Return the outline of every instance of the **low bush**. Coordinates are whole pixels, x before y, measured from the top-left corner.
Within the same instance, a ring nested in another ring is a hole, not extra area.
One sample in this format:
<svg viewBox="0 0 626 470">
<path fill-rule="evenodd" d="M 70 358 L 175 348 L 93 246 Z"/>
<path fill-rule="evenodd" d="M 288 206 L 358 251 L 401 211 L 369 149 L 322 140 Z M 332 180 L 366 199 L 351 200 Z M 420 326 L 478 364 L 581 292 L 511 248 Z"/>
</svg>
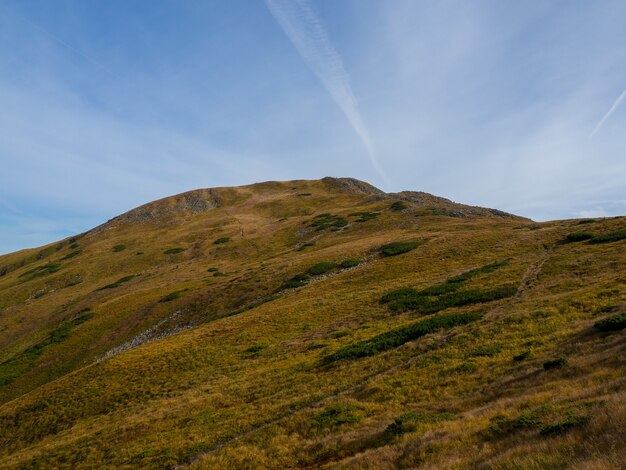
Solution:
<svg viewBox="0 0 626 470">
<path fill-rule="evenodd" d="M 175 248 L 170 248 L 165 250 L 164 253 L 165 254 L 167 255 L 172 254 L 178 254 L 185 251 L 187 249 L 180 247 L 173 247 Z"/>
<path fill-rule="evenodd" d="M 579 427 L 585 424 L 589 421 L 589 416 L 584 416 L 568 415 L 565 420 L 555 423 L 542 425 L 540 429 L 540 434 L 545 436 L 562 434 L 576 427 Z"/>
<path fill-rule="evenodd" d="M 457 283 L 466 281 L 480 274 L 485 273 L 489 273 L 494 271 L 509 264 L 509 260 L 503 260 L 503 261 L 491 263 L 483 266 L 479 268 L 473 269 L 456 276 L 451 277 L 446 281 L 449 283 Z"/>
<path fill-rule="evenodd" d="M 376 212 L 354 212 L 356 213 L 351 213 L 350 216 L 355 217 L 359 217 L 354 221 L 358 223 L 363 223 L 373 219 L 377 218 L 380 214 Z"/>
<path fill-rule="evenodd" d="M 309 225 L 319 231 L 327 229 L 340 229 L 348 225 L 348 221 L 344 218 L 340 216 L 327 213 L 324 213 L 313 218 Z"/>
<path fill-rule="evenodd" d="M 360 260 L 356 259 L 345 259 L 347 260 L 343 260 L 340 264 L 341 268 L 347 269 L 348 268 L 356 267 L 360 264 Z"/>
<path fill-rule="evenodd" d="M 214 244 L 223 244 L 228 242 L 232 240 L 231 239 L 230 237 L 220 237 L 214 241 Z"/>
<path fill-rule="evenodd" d="M 515 356 L 514 355 L 513 360 L 516 362 L 520 362 L 530 357 L 531 353 L 531 351 L 527 350 Z"/>
<path fill-rule="evenodd" d="M 81 250 L 77 250 L 68 254 L 61 258 L 61 260 L 65 260 L 70 259 L 80 254 L 81 252 Z"/>
<path fill-rule="evenodd" d="M 57 272 L 62 266 L 58 263 L 47 263 L 46 265 L 40 266 L 27 271 L 19 276 L 19 278 L 25 278 L 25 280 L 29 280 L 46 275 Z"/>
<path fill-rule="evenodd" d="M 582 241 L 589 240 L 593 238 L 594 238 L 594 234 L 593 234 L 589 232 L 574 232 L 569 234 L 565 237 L 565 241 L 569 243 L 577 242 Z"/>
<path fill-rule="evenodd" d="M 409 341 L 417 339 L 425 335 L 441 329 L 448 329 L 473 322 L 479 319 L 481 315 L 477 313 L 463 313 L 457 314 L 444 315 L 413 323 L 406 326 L 394 329 L 376 336 L 367 340 L 355 343 L 344 347 L 323 359 L 323 363 L 331 363 L 335 361 L 371 356 L 384 351 L 395 348 Z"/>
<path fill-rule="evenodd" d="M 314 427 L 322 429 L 335 429 L 345 424 L 359 423 L 363 417 L 360 409 L 351 404 L 339 403 L 329 406 L 312 417 L 311 423 Z"/>
<path fill-rule="evenodd" d="M 79 244 L 77 243 L 73 243 L 70 245 L 69 246 L 70 249 L 75 249 L 79 247 Z"/>
<path fill-rule="evenodd" d="M 568 362 L 567 358 L 563 357 L 562 357 L 544 362 L 543 366 L 544 370 L 549 370 L 566 366 Z"/>
<path fill-rule="evenodd" d="M 411 251 L 419 246 L 421 242 L 411 241 L 406 242 L 394 242 L 384 245 L 380 249 L 381 253 L 385 256 L 394 256 L 405 253 Z"/>
<path fill-rule="evenodd" d="M 217 272 L 220 270 L 216 267 L 211 267 L 207 269 L 207 272 Z"/>
<path fill-rule="evenodd" d="M 308 247 L 314 246 L 316 242 L 312 241 L 308 241 L 310 242 L 306 242 L 300 245 L 296 248 L 296 251 L 302 251 Z"/>
<path fill-rule="evenodd" d="M 321 262 L 314 265 L 307 269 L 306 274 L 313 276 L 320 275 L 324 274 L 330 271 L 334 270 L 339 266 L 333 262 Z"/>
<path fill-rule="evenodd" d="M 135 275 L 129 275 L 121 278 L 114 282 L 99 288 L 99 289 L 96 290 L 100 290 L 111 289 L 116 288 L 125 283 L 129 281 L 135 277 Z"/>
<path fill-rule="evenodd" d="M 122 244 L 120 244 L 113 246 L 112 249 L 113 252 L 120 252 L 126 249 L 126 245 Z"/>
<path fill-rule="evenodd" d="M 594 328 L 600 331 L 606 332 L 611 331 L 615 331 L 620 330 L 626 328 L 626 311 L 613 315 L 598 321 L 594 324 Z"/>
<path fill-rule="evenodd" d="M 390 205 L 389 209 L 396 212 L 401 211 L 407 208 L 408 206 L 402 201 L 396 201 Z"/>
<path fill-rule="evenodd" d="M 616 231 L 601 235 L 595 236 L 588 242 L 595 244 L 602 243 L 606 243 L 618 241 L 626 239 L 626 229 L 624 230 Z"/>
<path fill-rule="evenodd" d="M 169 302 L 177 299 L 181 297 L 186 290 L 187 289 L 183 289 L 183 290 L 174 291 L 165 295 L 164 296 L 160 298 L 159 302 L 162 303 Z"/>
</svg>

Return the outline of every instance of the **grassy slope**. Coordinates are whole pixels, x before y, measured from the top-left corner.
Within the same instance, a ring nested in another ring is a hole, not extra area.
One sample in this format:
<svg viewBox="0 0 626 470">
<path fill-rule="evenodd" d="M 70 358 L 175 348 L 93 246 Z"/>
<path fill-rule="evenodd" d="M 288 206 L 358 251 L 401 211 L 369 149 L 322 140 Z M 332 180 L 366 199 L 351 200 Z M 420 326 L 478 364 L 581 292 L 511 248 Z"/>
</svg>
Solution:
<svg viewBox="0 0 626 470">
<path fill-rule="evenodd" d="M 0 374 L 15 376 L 0 388 L 0 457 L 6 467 L 145 466 L 159 468 L 181 464 L 207 468 L 260 468 L 335 466 L 341 468 L 450 467 L 543 468 L 575 463 L 590 468 L 617 468 L 621 464 L 619 446 L 626 425 L 624 401 L 624 332 L 597 333 L 592 323 L 625 307 L 626 288 L 624 240 L 607 243 L 559 243 L 569 233 L 582 229 L 599 234 L 625 229 L 625 219 L 603 219 L 584 225 L 572 220 L 530 225 L 525 220 L 492 216 L 448 217 L 412 204 L 402 212 L 389 209 L 393 199 L 373 200 L 369 195 L 340 191 L 324 182 L 300 181 L 218 190 L 222 206 L 200 214 L 175 215 L 155 223 L 115 224 L 78 238 L 74 249 L 69 241 L 46 256 L 0 277 Z M 506 259 L 508 265 L 465 281 L 464 289 L 484 289 L 512 283 L 521 287 L 517 297 L 444 310 L 427 319 L 456 312 L 480 312 L 478 322 L 431 334 L 368 357 L 326 364 L 323 360 L 339 349 L 420 320 L 419 313 L 391 311 L 379 298 L 399 287 L 427 288 L 471 269 Z M 364 260 L 358 267 L 314 278 L 305 287 L 274 293 L 285 281 L 321 261 L 339 262 L 349 257 Z M 160 333 L 191 324 L 189 329 L 95 363 L 96 359 L 161 321 Z M 340 232 L 306 228 L 315 215 L 327 212 L 345 217 L 351 224 Z M 394 257 L 381 257 L 377 249 L 386 243 L 407 240 L 424 241 L 417 249 Z M 28 280 L 23 273 L 53 261 L 60 264 L 58 271 Z M 18 264 L 40 249 L 0 257 L 0 267 Z M 544 361 L 567 356 L 567 366 L 544 371 Z M 380 211 L 380 216 L 358 224 L 353 212 Z M 96 290 L 132 273 L 136 276 L 112 289 Z M 159 302 L 165 294 L 182 291 L 174 301 Z M 182 254 L 164 255 L 165 249 L 182 246 Z M 92 317 L 79 324 L 66 326 L 87 312 Z M 295 248 L 314 238 L 315 244 L 300 251 Z M 214 245 L 216 238 L 231 236 L 229 243 Z M 241 307 L 273 299 L 243 312 Z M 68 259 L 60 259 L 77 250 L 82 252 Z M 226 275 L 213 276 L 212 266 Z M 523 361 L 512 358 L 526 352 Z"/>
</svg>

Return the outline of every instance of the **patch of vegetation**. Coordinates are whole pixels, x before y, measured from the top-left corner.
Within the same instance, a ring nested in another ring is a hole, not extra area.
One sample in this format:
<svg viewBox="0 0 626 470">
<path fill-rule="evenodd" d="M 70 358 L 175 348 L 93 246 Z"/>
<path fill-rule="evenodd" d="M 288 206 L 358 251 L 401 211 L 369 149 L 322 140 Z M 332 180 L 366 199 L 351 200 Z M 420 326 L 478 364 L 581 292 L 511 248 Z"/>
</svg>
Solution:
<svg viewBox="0 0 626 470">
<path fill-rule="evenodd" d="M 327 229 L 340 229 L 348 225 L 348 221 L 344 218 L 340 216 L 327 213 L 324 213 L 313 218 L 308 227 L 312 227 L 319 231 Z"/>
<path fill-rule="evenodd" d="M 61 260 L 65 260 L 70 259 L 80 254 L 81 252 L 81 250 L 77 250 L 68 254 L 61 258 Z"/>
<path fill-rule="evenodd" d="M 617 331 L 626 328 L 626 311 L 613 315 L 598 321 L 594 324 L 594 328 L 600 331 L 606 332 L 613 331 Z"/>
<path fill-rule="evenodd" d="M 452 216 L 452 214 L 444 209 L 436 208 L 426 208 L 426 209 L 416 212 L 415 215 L 416 217 L 429 216 Z"/>
<path fill-rule="evenodd" d="M 601 235 L 595 236 L 588 242 L 590 243 L 597 244 L 602 243 L 606 243 L 618 241 L 626 239 L 626 229 L 624 230 L 616 231 Z"/>
<path fill-rule="evenodd" d="M 213 271 L 213 277 L 220 277 L 227 276 L 227 274 L 219 271 L 215 271 L 214 273 Z"/>
<path fill-rule="evenodd" d="M 570 243 L 582 241 L 589 240 L 594 238 L 594 234 L 593 234 L 589 232 L 575 232 L 568 234 L 565 238 L 565 242 Z"/>
<path fill-rule="evenodd" d="M 246 353 L 255 354 L 267 348 L 267 345 L 265 344 L 257 344 L 250 347 L 245 350 Z"/>
<path fill-rule="evenodd" d="M 543 367 L 545 371 L 566 366 L 568 362 L 567 358 L 563 357 L 562 357 L 544 362 Z"/>
<path fill-rule="evenodd" d="M 585 424 L 589 421 L 589 416 L 578 416 L 569 414 L 565 420 L 550 424 L 545 424 L 541 426 L 540 430 L 540 434 L 545 436 L 562 434 L 574 428 L 579 427 Z"/>
<path fill-rule="evenodd" d="M 376 218 L 380 215 L 380 213 L 374 212 L 354 212 L 356 213 L 351 213 L 350 216 L 358 218 L 354 221 L 358 223 L 363 223 L 372 220 Z"/>
<path fill-rule="evenodd" d="M 177 299 L 180 298 L 187 289 L 182 289 L 184 290 L 178 290 L 167 294 L 160 298 L 159 302 L 162 303 L 169 302 Z"/>
<path fill-rule="evenodd" d="M 583 219 L 578 222 L 578 224 L 582 225 L 583 224 L 589 224 L 594 223 L 597 221 L 594 219 Z"/>
<path fill-rule="evenodd" d="M 126 249 L 126 245 L 122 244 L 118 244 L 114 246 L 113 245 L 112 250 L 114 252 L 120 252 Z"/>
<path fill-rule="evenodd" d="M 259 306 L 269 302 L 275 300 L 281 296 L 279 295 L 271 295 L 248 305 L 240 308 L 229 313 L 225 316 L 230 316 L 242 313 L 249 310 L 253 309 Z"/>
<path fill-rule="evenodd" d="M 489 273 L 494 271 L 509 264 L 509 260 L 503 260 L 503 261 L 491 263 L 481 267 L 466 272 L 456 276 L 451 277 L 446 281 L 449 283 L 457 283 L 464 282 L 480 274 L 485 273 Z"/>
<path fill-rule="evenodd" d="M 451 413 L 446 412 L 430 413 L 427 414 L 414 412 L 410 412 L 402 415 L 395 419 L 394 422 L 387 426 L 384 433 L 396 436 L 416 431 L 420 423 L 429 424 L 455 419 L 458 417 Z"/>
<path fill-rule="evenodd" d="M 223 237 L 221 237 L 215 240 L 214 243 L 215 244 L 223 244 L 228 242 L 231 241 L 231 238 L 227 236 Z"/>
<path fill-rule="evenodd" d="M 518 288 L 512 285 L 505 285 L 490 289 L 483 290 L 473 289 L 475 290 L 458 291 L 463 283 L 480 274 L 492 272 L 508 264 L 508 260 L 491 263 L 450 278 L 444 283 L 436 285 L 420 290 L 412 288 L 401 288 L 390 292 L 381 297 L 381 302 L 389 304 L 390 309 L 399 311 L 408 310 L 417 310 L 423 313 L 432 313 L 447 308 L 502 299 L 514 295 Z"/>
<path fill-rule="evenodd" d="M 45 348 L 53 344 L 62 342 L 69 336 L 73 328 L 85 322 L 93 317 L 93 313 L 86 308 L 77 318 L 62 323 L 52 330 L 50 334 L 47 338 L 12 358 L 0 364 L 0 387 L 7 385 L 20 376 L 32 369 L 43 352 Z"/>
<path fill-rule="evenodd" d="M 345 424 L 359 423 L 363 418 L 363 417 L 360 409 L 351 404 L 342 403 L 338 403 L 329 406 L 312 417 L 311 422 L 312 426 L 319 429 L 336 429 Z"/>
<path fill-rule="evenodd" d="M 302 244 L 295 250 L 298 251 L 302 251 L 308 247 L 314 246 L 315 244 L 315 242 L 314 241 L 310 241 Z"/>
<path fill-rule="evenodd" d="M 207 269 L 207 272 L 218 272 L 219 270 L 219 268 L 215 267 L 211 267 Z"/>
<path fill-rule="evenodd" d="M 425 335 L 441 329 L 449 329 L 456 326 L 465 325 L 475 321 L 481 318 L 480 314 L 472 312 L 473 313 L 467 313 L 444 315 L 431 318 L 410 324 L 406 326 L 394 329 L 376 336 L 367 340 L 359 342 L 343 347 L 331 355 L 324 358 L 323 362 L 327 364 L 336 361 L 350 359 L 355 359 L 374 355 L 384 351 L 398 347 L 408 342 L 419 338 Z"/>
<path fill-rule="evenodd" d="M 59 263 L 48 263 L 46 264 L 29 270 L 21 274 L 18 278 L 24 278 L 24 280 L 29 280 L 40 277 L 57 272 L 61 266 Z"/>
<path fill-rule="evenodd" d="M 396 201 L 390 205 L 389 209 L 397 212 L 407 209 L 408 206 L 402 201 Z"/>
<path fill-rule="evenodd" d="M 337 264 L 333 262 L 321 262 L 314 265 L 307 269 L 306 274 L 313 276 L 320 275 L 324 274 L 330 271 L 332 271 L 338 268 Z"/>
<path fill-rule="evenodd" d="M 100 290 L 111 289 L 116 288 L 134 278 L 137 275 L 129 275 L 123 277 L 112 283 L 106 285 L 96 290 Z"/>
<path fill-rule="evenodd" d="M 394 242 L 384 245 L 380 248 L 381 254 L 385 256 L 394 256 L 409 252 L 418 247 L 422 243 L 414 241 L 409 241 L 407 242 Z"/>
<path fill-rule="evenodd" d="M 341 268 L 347 269 L 350 268 L 358 266 L 361 262 L 360 260 L 356 259 L 345 259 L 347 260 L 343 260 L 340 264 Z"/>
<path fill-rule="evenodd" d="M 382 298 L 384 302 L 392 293 L 395 299 L 391 301 L 387 300 L 390 309 L 398 311 L 416 310 L 424 314 L 434 313 L 449 308 L 494 301 L 513 296 L 517 291 L 517 286 L 508 284 L 485 290 L 476 289 L 461 291 L 453 291 L 449 293 L 440 295 L 432 300 L 432 290 L 426 294 L 422 291 L 417 291 L 413 289 L 403 289 L 402 292 L 395 291 Z"/>
<path fill-rule="evenodd" d="M 173 247 L 175 248 L 170 248 L 164 251 L 164 254 L 168 255 L 171 254 L 178 254 L 185 251 L 187 249 L 180 247 Z"/>
<path fill-rule="evenodd" d="M 79 247 L 79 244 L 77 243 L 73 243 L 70 245 L 69 246 L 70 249 L 75 249 Z"/>
<path fill-rule="evenodd" d="M 514 355 L 513 359 L 515 362 L 519 362 L 523 361 L 531 356 L 531 351 L 529 350 L 527 350 L 515 356 Z"/>
</svg>

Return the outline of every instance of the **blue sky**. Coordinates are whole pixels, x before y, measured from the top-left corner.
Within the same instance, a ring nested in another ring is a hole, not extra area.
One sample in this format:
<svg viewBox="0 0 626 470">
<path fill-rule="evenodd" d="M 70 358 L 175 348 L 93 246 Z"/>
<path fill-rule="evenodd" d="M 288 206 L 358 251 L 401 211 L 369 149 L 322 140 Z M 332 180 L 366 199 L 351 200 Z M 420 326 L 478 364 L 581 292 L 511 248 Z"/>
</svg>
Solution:
<svg viewBox="0 0 626 470">
<path fill-rule="evenodd" d="M 622 1 L 556 1 L 282 0 L 177 1 L 155 0 L 0 0 L 0 253 L 41 245 L 88 229 L 144 202 L 195 188 L 246 184 L 258 181 L 350 176 L 368 181 L 387 191 L 423 190 L 461 202 L 502 209 L 539 220 L 626 214 L 626 22 L 626 4 Z"/>
</svg>

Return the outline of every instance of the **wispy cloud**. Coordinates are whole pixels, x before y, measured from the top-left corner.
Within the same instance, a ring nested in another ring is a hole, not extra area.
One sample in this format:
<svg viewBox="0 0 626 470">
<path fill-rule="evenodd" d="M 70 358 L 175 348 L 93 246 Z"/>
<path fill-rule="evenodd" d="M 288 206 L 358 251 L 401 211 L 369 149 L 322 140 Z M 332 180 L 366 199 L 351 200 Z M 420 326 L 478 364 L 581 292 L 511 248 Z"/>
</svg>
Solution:
<svg viewBox="0 0 626 470">
<path fill-rule="evenodd" d="M 626 97 L 626 89 L 622 93 L 613 104 L 609 110 L 598 123 L 595 127 L 591 133 L 589 137 L 592 138 L 596 134 L 606 121 L 613 113 L 621 103 Z"/>
<path fill-rule="evenodd" d="M 324 26 L 308 0 L 264 0 L 273 15 L 310 69 L 317 75 L 333 99 L 346 116 L 353 129 L 363 142 L 372 165 L 378 174 L 385 180 L 387 179 L 378 161 L 371 137 L 364 123 L 358 104 L 351 87 L 349 76 L 344 66 L 340 55 L 334 47 Z"/>
</svg>

